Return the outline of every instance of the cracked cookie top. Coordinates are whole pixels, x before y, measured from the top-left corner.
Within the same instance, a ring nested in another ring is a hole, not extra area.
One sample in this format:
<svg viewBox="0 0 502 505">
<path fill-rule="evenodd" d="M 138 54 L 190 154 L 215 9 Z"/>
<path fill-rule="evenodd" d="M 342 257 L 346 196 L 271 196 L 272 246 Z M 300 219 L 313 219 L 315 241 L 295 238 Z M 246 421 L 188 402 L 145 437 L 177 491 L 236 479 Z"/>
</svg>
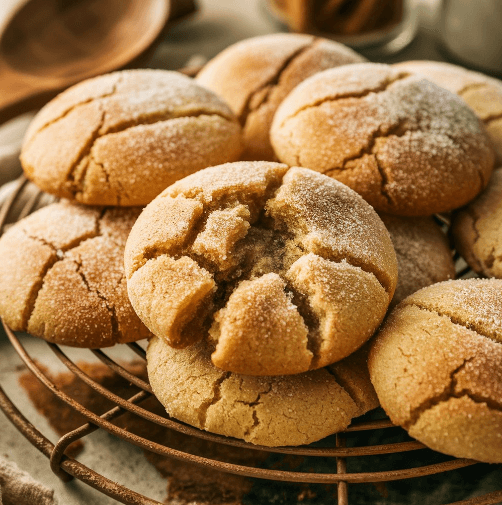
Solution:
<svg viewBox="0 0 502 505">
<path fill-rule="evenodd" d="M 99 205 L 145 205 L 165 188 L 177 180 L 206 167 L 238 159 L 242 149 L 240 128 L 237 119 L 225 103 L 210 91 L 196 84 L 192 79 L 175 72 L 145 69 L 122 71 L 97 77 L 80 83 L 67 90 L 46 105 L 33 120 L 25 136 L 21 154 L 21 161 L 26 175 L 44 191 L 86 204 Z"/>
<path fill-rule="evenodd" d="M 392 308 L 409 295 L 429 285 L 455 278 L 456 271 L 452 253 L 446 235 L 432 217 L 404 217 L 380 213 L 379 215 L 390 234 L 396 254 L 398 265 L 398 280 L 395 292 L 390 307 Z"/>
<path fill-rule="evenodd" d="M 218 369 L 211 362 L 210 356 L 211 352 L 206 343 L 200 342 L 186 349 L 178 350 L 169 347 L 163 339 L 154 337 L 150 342 L 147 352 L 147 365 L 149 380 L 155 395 L 173 417 L 201 429 L 224 435 L 243 439 L 254 444 L 272 447 L 308 444 L 346 428 L 353 418 L 361 415 L 378 406 L 378 401 L 367 371 L 367 346 L 341 361 L 326 368 L 292 376 L 270 377 L 257 377 L 240 375 Z"/>
<path fill-rule="evenodd" d="M 206 169 L 173 184 L 147 206 L 132 229 L 126 245 L 125 262 L 129 296 L 136 312 L 151 331 L 173 347 L 183 348 L 203 338 L 213 347 L 212 360 L 219 369 L 250 375 L 275 375 L 294 374 L 322 367 L 341 359 L 358 349 L 373 333 L 383 318 L 396 287 L 397 269 L 395 254 L 387 231 L 375 212 L 362 198 L 343 184 L 310 170 L 269 162 L 239 162 Z"/>
<path fill-rule="evenodd" d="M 227 48 L 206 64 L 196 78 L 200 84 L 210 89 L 223 98 L 239 118 L 243 128 L 244 142 L 244 151 L 241 159 L 250 160 L 276 160 L 269 138 L 269 132 L 275 112 L 282 101 L 300 82 L 319 71 L 338 66 L 366 61 L 363 57 L 344 45 L 325 39 L 303 34 L 272 34 L 244 40 Z"/>
<path fill-rule="evenodd" d="M 445 89 L 457 94 L 472 108 L 478 117 L 482 121 L 495 148 L 498 164 L 502 165 L 502 81 L 492 78 L 480 73 L 471 71 L 459 66 L 450 63 L 430 61 L 408 61 L 392 65 L 398 69 L 418 73 Z"/>
<path fill-rule="evenodd" d="M 421 216 L 450 210 L 468 202 L 486 186 L 493 168 L 494 156 L 490 141 L 477 117 L 461 98 L 418 75 L 409 74 L 386 65 L 366 63 L 326 70 L 310 77 L 294 89 L 278 108 L 271 130 L 271 141 L 279 160 L 292 165 L 306 166 L 339 180 L 359 192 L 376 210 L 398 215 Z"/>
<path fill-rule="evenodd" d="M 456 248 L 472 269 L 478 273 L 488 277 L 502 278 L 502 167 L 493 172 L 490 182 L 486 190 L 467 206 L 455 213 L 452 221 L 451 234 Z"/>
<path fill-rule="evenodd" d="M 492 463 L 502 463 L 502 296 L 502 279 L 470 279 L 444 282 L 423 289 L 407 298 L 395 308 L 373 342 L 369 362 L 370 376 L 382 406 L 393 422 L 402 426 L 414 437 L 433 449 L 458 457 L 464 457 Z"/>
<path fill-rule="evenodd" d="M 111 346 L 117 343 L 136 341 L 151 335 L 136 315 L 129 302 L 123 266 L 123 253 L 127 236 L 133 224 L 140 212 L 140 208 L 122 209 L 87 207 L 61 202 L 44 207 L 12 226 L 0 239 L 0 314 L 8 325 L 15 331 L 25 331 L 51 342 L 79 347 L 97 348 Z"/>
</svg>

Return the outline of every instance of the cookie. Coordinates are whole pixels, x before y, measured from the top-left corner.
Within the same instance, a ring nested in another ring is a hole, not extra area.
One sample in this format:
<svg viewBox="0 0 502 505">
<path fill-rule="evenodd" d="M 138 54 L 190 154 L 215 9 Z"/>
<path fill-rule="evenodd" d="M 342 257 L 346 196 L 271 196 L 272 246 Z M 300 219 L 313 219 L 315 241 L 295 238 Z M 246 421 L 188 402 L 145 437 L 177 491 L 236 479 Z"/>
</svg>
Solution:
<svg viewBox="0 0 502 505">
<path fill-rule="evenodd" d="M 211 363 L 211 351 L 203 341 L 182 350 L 173 349 L 161 338 L 154 337 L 149 344 L 147 352 L 147 365 L 149 380 L 155 395 L 164 406 L 170 416 L 198 428 L 223 435 L 239 438 L 251 443 L 270 447 L 307 444 L 343 430 L 349 425 L 352 419 L 378 406 L 378 402 L 367 372 L 365 348 L 338 363 L 327 368 L 296 375 L 275 377 L 256 377 L 240 375 L 220 370 Z"/>
<path fill-rule="evenodd" d="M 470 279 L 444 282 L 423 289 L 407 298 L 395 308 L 374 341 L 370 354 L 369 363 L 370 376 L 382 406 L 393 422 L 404 427 L 410 435 L 435 450 L 461 458 L 469 458 L 491 463 L 502 463 L 502 296 L 502 279 Z"/>
<path fill-rule="evenodd" d="M 354 192 L 341 183 L 310 170 L 269 162 L 239 162 L 206 169 L 175 183 L 147 206 L 132 229 L 126 245 L 125 262 L 129 296 L 136 312 L 150 330 L 176 348 L 183 348 L 204 337 L 213 346 L 212 363 L 223 370 L 249 375 L 275 375 L 294 374 L 322 367 L 346 357 L 360 347 L 373 333 L 381 322 L 394 292 L 397 276 L 396 258 L 387 230 L 372 208 Z"/>
<path fill-rule="evenodd" d="M 394 65 L 397 69 L 422 74 L 429 80 L 450 91 L 459 95 L 474 111 L 478 117 L 482 121 L 495 148 L 498 166 L 502 164 L 502 81 L 487 76 L 481 73 L 471 71 L 459 66 L 448 63 L 428 61 L 410 61 L 398 63 Z"/>
<path fill-rule="evenodd" d="M 377 210 L 397 215 L 421 216 L 450 210 L 466 203 L 477 195 L 487 184 L 493 167 L 494 154 L 488 137 L 478 119 L 461 98 L 418 76 L 381 64 L 366 63 L 341 67 L 321 72 L 304 81 L 291 92 L 277 110 L 271 130 L 271 140 L 279 160 L 287 164 L 305 166 L 339 180 L 357 191 Z"/>
<path fill-rule="evenodd" d="M 151 335 L 133 311 L 128 299 L 123 266 L 123 255 L 126 238 L 139 213 L 139 207 L 130 209 L 85 207 L 62 202 L 52 204 L 39 210 L 12 226 L 0 239 L 0 314 L 6 323 L 15 331 L 24 331 L 51 342 L 78 347 L 98 348 L 141 339 Z"/>
<path fill-rule="evenodd" d="M 390 306 L 393 307 L 406 297 L 422 288 L 438 282 L 454 279 L 456 274 L 452 254 L 446 235 L 432 217 L 403 217 L 380 213 L 379 215 L 390 234 L 396 254 L 398 266 L 398 280 L 396 289 Z"/>
<path fill-rule="evenodd" d="M 269 138 L 269 132 L 276 109 L 293 88 L 306 78 L 324 69 L 352 63 L 364 62 L 364 58 L 344 45 L 325 39 L 303 34 L 272 34 L 244 40 L 229 47 L 208 62 L 197 77 L 198 83 L 210 89 L 223 98 L 239 118 L 242 126 L 245 146 L 241 159 L 250 160 L 274 160 L 275 156 Z"/>
<path fill-rule="evenodd" d="M 491 180 L 486 190 L 472 202 L 454 214 L 452 221 L 451 233 L 456 249 L 474 271 L 487 277 L 502 278 L 502 167 L 493 172 Z"/>
<path fill-rule="evenodd" d="M 238 159 L 242 149 L 240 127 L 236 118 L 225 103 L 210 91 L 196 84 L 192 79 L 175 72 L 143 69 L 117 72 L 87 80 L 67 90 L 50 102 L 37 114 L 26 133 L 21 153 L 21 162 L 27 177 L 48 193 L 87 204 L 132 206 L 146 204 L 173 182 L 203 168 Z"/>
</svg>

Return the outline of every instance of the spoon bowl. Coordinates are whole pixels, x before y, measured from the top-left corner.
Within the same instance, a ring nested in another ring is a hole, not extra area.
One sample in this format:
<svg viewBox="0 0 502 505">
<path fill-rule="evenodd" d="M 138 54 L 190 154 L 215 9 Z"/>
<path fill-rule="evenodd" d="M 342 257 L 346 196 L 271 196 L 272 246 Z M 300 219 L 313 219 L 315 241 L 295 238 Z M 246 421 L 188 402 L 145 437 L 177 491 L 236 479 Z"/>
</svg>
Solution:
<svg viewBox="0 0 502 505">
<path fill-rule="evenodd" d="M 168 20 L 171 2 L 164 0 L 30 0 L 13 15 L 0 39 L 0 124 L 21 113 L 41 105 L 60 91 L 77 82 L 86 78 L 121 68 L 141 57 L 159 37 Z"/>
</svg>

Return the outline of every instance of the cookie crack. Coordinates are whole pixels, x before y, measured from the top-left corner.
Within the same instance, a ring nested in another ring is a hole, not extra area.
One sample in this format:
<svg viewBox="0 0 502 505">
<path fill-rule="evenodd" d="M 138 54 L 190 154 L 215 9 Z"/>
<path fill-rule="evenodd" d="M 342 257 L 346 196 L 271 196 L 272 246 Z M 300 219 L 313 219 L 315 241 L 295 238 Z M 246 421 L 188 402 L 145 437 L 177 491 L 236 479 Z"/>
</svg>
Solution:
<svg viewBox="0 0 502 505">
<path fill-rule="evenodd" d="M 198 415 L 199 425 L 203 428 L 201 429 L 206 429 L 207 412 L 210 407 L 216 403 L 221 400 L 221 386 L 225 380 L 231 377 L 231 372 L 225 372 L 215 381 L 213 385 L 212 396 L 201 404 L 198 411 Z"/>
<path fill-rule="evenodd" d="M 251 426 L 247 427 L 244 433 L 244 437 L 251 437 L 253 433 L 259 425 L 260 423 L 257 413 L 255 409 L 252 410 L 252 415 L 253 423 Z"/>
<path fill-rule="evenodd" d="M 439 394 L 424 401 L 410 412 L 410 419 L 404 423 L 404 427 L 407 431 L 418 422 L 422 414 L 441 403 L 447 402 L 453 398 L 457 399 L 467 397 L 475 403 L 487 405 L 489 409 L 500 412 L 502 412 L 502 402 L 493 399 L 473 392 L 466 388 L 456 391 L 458 385 L 457 376 L 465 367 L 468 363 L 474 360 L 477 356 L 472 356 L 466 359 L 460 365 L 450 373 L 450 382 L 446 388 Z"/>
<path fill-rule="evenodd" d="M 308 330 L 307 335 L 307 350 L 312 353 L 312 358 L 308 369 L 317 368 L 317 364 L 320 358 L 320 351 L 322 344 L 325 340 L 319 331 L 322 315 L 317 314 L 310 304 L 308 295 L 305 295 L 295 288 L 288 279 L 282 279 L 286 282 L 287 292 L 290 294 L 292 302 L 298 312 Z"/>
<path fill-rule="evenodd" d="M 249 95 L 239 116 L 239 121 L 242 127 L 244 126 L 250 113 L 255 111 L 263 105 L 270 97 L 273 88 L 278 85 L 283 72 L 293 63 L 295 59 L 311 48 L 317 43 L 317 39 L 314 39 L 311 43 L 297 50 L 287 57 L 273 76 L 267 81 Z M 254 98 L 267 88 L 268 89 L 265 95 L 256 106 L 251 107 Z"/>
<path fill-rule="evenodd" d="M 133 121 L 125 121 L 121 124 L 102 132 L 106 117 L 106 111 L 102 109 L 102 115 L 99 124 L 93 132 L 92 136 L 83 148 L 77 159 L 70 167 L 66 180 L 68 186 L 68 190 L 74 199 L 77 193 L 82 193 L 84 189 L 82 183 L 88 169 L 90 156 L 96 164 L 100 164 L 92 157 L 92 151 L 97 141 L 111 135 L 119 133 L 142 126 L 146 126 L 158 123 L 167 122 L 183 118 L 191 118 L 203 116 L 217 116 L 227 120 L 231 120 L 225 115 L 217 111 L 208 111 L 204 109 L 200 109 L 180 116 L 174 115 L 173 111 L 166 111 L 162 113 L 155 113 L 141 117 Z M 81 172 L 77 179 L 75 175 L 81 165 Z"/>
<path fill-rule="evenodd" d="M 324 369 L 332 376 L 333 376 L 338 385 L 343 389 L 354 403 L 359 410 L 362 410 L 363 405 L 357 398 L 353 390 L 350 386 L 348 382 L 339 374 L 338 374 L 333 366 L 329 366 Z"/>
<path fill-rule="evenodd" d="M 377 281 L 388 294 L 390 293 L 390 286 L 388 286 L 380 272 L 375 268 L 371 268 L 371 266 L 350 255 L 347 251 L 344 256 L 333 256 L 328 253 L 330 252 L 323 251 L 321 250 L 314 253 L 324 259 L 331 261 L 335 263 L 343 263 L 344 261 L 353 267 L 361 269 L 364 272 L 373 275 Z"/>
<path fill-rule="evenodd" d="M 389 184 L 389 178 L 378 156 L 377 142 L 379 138 L 402 137 L 416 130 L 416 128 L 410 127 L 408 119 L 404 118 L 399 121 L 394 125 L 388 128 L 382 128 L 382 125 L 374 131 L 369 138 L 367 144 L 360 149 L 355 155 L 345 158 L 340 165 L 324 170 L 323 174 L 329 176 L 331 172 L 335 172 L 358 168 L 357 165 L 353 167 L 348 167 L 349 164 L 359 161 L 366 156 L 372 156 L 379 172 L 381 181 L 381 194 L 386 200 L 390 207 L 394 206 L 394 201 L 392 197 L 388 192 L 386 188 Z"/>
<path fill-rule="evenodd" d="M 76 179 L 77 174 L 76 173 L 82 163 L 86 161 L 85 165 L 82 168 L 84 175 L 87 170 L 90 161 L 86 159 L 90 154 L 98 138 L 100 138 L 100 132 L 104 124 L 106 115 L 105 111 L 101 110 L 101 115 L 99 123 L 92 133 L 91 137 L 81 151 L 78 157 L 70 167 L 66 179 L 66 183 L 69 187 L 67 188 L 74 198 L 79 191 L 80 181 Z"/>
<path fill-rule="evenodd" d="M 262 402 L 261 401 L 262 396 L 267 395 L 272 389 L 272 383 L 269 383 L 266 388 L 265 390 L 259 392 L 254 400 L 251 401 L 237 400 L 236 403 L 240 403 L 247 406 L 253 407 L 258 405 Z M 240 383 L 239 388 L 242 391 L 243 380 L 241 379 Z"/>
<path fill-rule="evenodd" d="M 77 266 L 76 272 L 81 278 L 88 291 L 97 295 L 98 298 L 103 301 L 104 306 L 106 307 L 110 315 L 110 320 L 113 338 L 114 336 L 119 342 L 122 335 L 119 327 L 117 314 L 116 309 L 114 305 L 109 303 L 109 300 L 96 288 L 92 288 L 83 270 L 83 266 L 81 262 L 80 262 L 75 259 L 70 260 Z"/>
<path fill-rule="evenodd" d="M 123 79 L 122 75 L 120 75 L 115 83 L 112 87 L 111 91 L 102 95 L 96 97 L 92 97 L 86 100 L 77 103 L 68 108 L 61 114 L 57 117 L 49 121 L 43 125 L 35 132 L 33 134 L 30 140 L 27 144 L 25 148 L 29 147 L 34 140 L 42 131 L 56 123 L 61 120 L 67 116 L 73 111 L 78 108 L 94 101 L 98 101 L 105 98 L 109 97 L 115 94 L 118 86 Z"/>
<path fill-rule="evenodd" d="M 39 277 L 39 281 L 34 285 L 29 295 L 27 303 L 23 314 L 22 323 L 22 327 L 25 332 L 29 325 L 29 322 L 33 314 L 39 294 L 43 287 L 45 278 L 53 266 L 66 258 L 66 254 L 79 246 L 85 241 L 101 236 L 100 225 L 100 220 L 104 214 L 105 208 L 96 219 L 94 232 L 83 235 L 63 248 L 58 248 L 51 243 L 40 237 L 30 235 L 26 230 L 22 229 L 23 233 L 29 238 L 50 247 L 55 254 L 53 258 L 45 265 Z"/>
<path fill-rule="evenodd" d="M 341 93 L 324 97 L 301 107 L 283 119 L 279 126 L 283 126 L 286 121 L 295 117 L 303 111 L 312 108 L 318 107 L 324 103 L 340 101 L 344 99 L 355 98 L 363 98 L 371 94 L 377 94 L 382 93 L 388 90 L 390 86 L 399 81 L 401 81 L 407 78 L 411 75 L 409 72 L 401 72 L 393 78 L 387 78 L 383 83 L 378 86 L 358 92 L 355 91 L 351 92 Z"/>
<path fill-rule="evenodd" d="M 481 337 L 489 339 L 497 344 L 502 345 L 502 343 L 495 335 L 491 335 L 483 332 L 481 328 L 475 323 L 470 323 L 463 321 L 451 314 L 425 306 L 420 304 L 415 301 L 411 302 L 406 302 L 406 299 L 401 302 L 404 306 L 413 306 L 419 309 L 427 312 L 431 314 L 435 314 L 441 317 L 446 317 L 454 324 L 476 333 Z"/>
<path fill-rule="evenodd" d="M 457 384 L 456 376 L 464 369 L 467 364 L 475 359 L 475 355 L 466 359 L 450 373 L 449 382 L 442 392 L 430 398 L 428 398 L 410 411 L 409 418 L 404 424 L 404 428 L 408 430 L 417 423 L 421 415 L 426 411 L 443 402 L 447 401 L 451 398 L 463 396 L 464 395 L 458 395 L 455 391 Z"/>
<path fill-rule="evenodd" d="M 456 93 L 458 95 L 462 97 L 466 92 L 471 91 L 475 89 L 483 88 L 487 86 L 486 83 L 480 82 L 476 82 L 478 83 L 471 83 L 466 85 Z"/>
<path fill-rule="evenodd" d="M 381 194 L 386 200 L 389 206 L 392 207 L 394 202 L 391 196 L 388 192 L 386 188 L 389 184 L 389 180 L 387 174 L 385 170 L 381 164 L 377 154 L 376 153 L 374 157 L 376 164 L 377 168 L 379 172 L 381 180 L 381 185 L 380 190 Z"/>
<path fill-rule="evenodd" d="M 486 117 L 481 121 L 486 124 L 497 120 L 502 119 L 502 113 L 497 113 L 499 114 L 493 114 Z"/>
</svg>

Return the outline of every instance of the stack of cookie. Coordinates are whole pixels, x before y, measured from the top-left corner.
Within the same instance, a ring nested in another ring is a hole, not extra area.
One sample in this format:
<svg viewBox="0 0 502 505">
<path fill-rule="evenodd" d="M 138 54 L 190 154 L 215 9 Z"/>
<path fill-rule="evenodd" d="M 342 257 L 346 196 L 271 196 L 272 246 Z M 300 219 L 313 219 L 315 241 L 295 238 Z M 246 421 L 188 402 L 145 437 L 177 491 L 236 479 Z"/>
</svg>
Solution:
<svg viewBox="0 0 502 505">
<path fill-rule="evenodd" d="M 129 232 L 144 205 L 169 184 L 181 177 L 210 165 L 238 159 L 242 149 L 241 130 L 236 118 L 225 103 L 211 92 L 197 85 L 189 78 L 174 72 L 139 70 L 119 72 L 86 81 L 64 92 L 42 109 L 32 122 L 24 140 L 21 159 L 26 176 L 42 189 L 65 200 L 41 209 L 15 225 L 0 239 L 0 313 L 12 330 L 25 331 L 51 342 L 81 347 L 104 347 L 149 337 L 150 333 L 135 314 L 129 302 L 123 264 L 124 247 Z"/>
<path fill-rule="evenodd" d="M 172 416 L 199 428 L 269 446 L 306 444 L 348 427 L 352 419 L 382 404 L 392 420 L 431 447 L 455 455 L 500 462 L 502 451 L 502 310 L 499 280 L 451 281 L 455 273 L 449 241 L 431 216 L 469 205 L 454 215 L 453 232 L 457 248 L 477 272 L 495 277 L 500 269 L 500 180 L 498 171 L 486 192 L 470 203 L 489 183 L 495 160 L 493 145 L 501 146 L 499 101 L 491 113 L 477 91 L 491 88 L 493 96 L 502 96 L 498 83 L 474 75 L 451 91 L 413 71 L 413 64 L 392 67 L 368 62 L 339 44 L 305 35 L 280 34 L 239 42 L 211 60 L 194 81 L 173 72 L 135 71 L 117 73 L 87 81 L 63 93 L 39 113 L 27 135 L 21 159 L 27 176 L 44 190 L 72 201 L 49 206 L 17 224 L 0 241 L 0 312 L 10 326 L 58 343 L 96 347 L 152 336 L 147 353 L 149 378 L 154 392 Z M 372 338 L 388 313 L 397 304 L 376 338 Z M 446 66 L 442 72 L 465 72 Z"/>
</svg>

